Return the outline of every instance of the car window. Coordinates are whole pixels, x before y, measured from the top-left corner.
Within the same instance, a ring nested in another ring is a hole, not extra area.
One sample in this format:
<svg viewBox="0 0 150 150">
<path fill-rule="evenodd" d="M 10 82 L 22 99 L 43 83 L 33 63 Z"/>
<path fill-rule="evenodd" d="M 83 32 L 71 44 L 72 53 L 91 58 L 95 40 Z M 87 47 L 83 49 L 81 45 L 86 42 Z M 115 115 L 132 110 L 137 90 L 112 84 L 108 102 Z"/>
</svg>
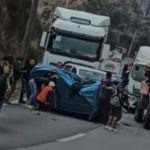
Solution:
<svg viewBox="0 0 150 150">
<path fill-rule="evenodd" d="M 71 71 L 72 73 L 77 74 L 77 70 L 74 66 Z"/>
<path fill-rule="evenodd" d="M 69 71 L 67 72 L 71 72 L 72 66 L 68 65 L 67 64 L 64 68 L 64 70 Z"/>
<path fill-rule="evenodd" d="M 79 76 L 84 79 L 95 80 L 101 80 L 106 76 L 104 74 L 92 71 L 81 69 L 79 71 Z"/>
<path fill-rule="evenodd" d="M 143 65 L 137 64 L 134 66 L 131 76 L 132 74 L 132 77 L 134 80 L 139 82 L 145 79 L 145 66 Z"/>
</svg>

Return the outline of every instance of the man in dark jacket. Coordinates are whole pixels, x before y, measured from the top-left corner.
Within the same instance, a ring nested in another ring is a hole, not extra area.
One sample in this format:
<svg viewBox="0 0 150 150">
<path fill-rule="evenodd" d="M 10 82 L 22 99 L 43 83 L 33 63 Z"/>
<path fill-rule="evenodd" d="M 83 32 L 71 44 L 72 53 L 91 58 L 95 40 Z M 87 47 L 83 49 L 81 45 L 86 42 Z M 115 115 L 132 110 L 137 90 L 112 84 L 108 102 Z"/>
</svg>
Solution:
<svg viewBox="0 0 150 150">
<path fill-rule="evenodd" d="M 27 95 L 27 99 L 29 99 L 31 93 L 30 92 L 29 86 L 28 82 L 29 84 L 29 79 L 30 73 L 37 63 L 37 62 L 34 58 L 30 58 L 28 63 L 27 64 L 22 70 L 22 86 L 19 99 L 19 103 L 25 103 L 23 99 L 23 98 L 25 91 Z"/>
<path fill-rule="evenodd" d="M 1 109 L 3 104 L 4 98 L 6 91 L 7 87 L 7 83 L 5 82 L 7 82 L 7 78 L 9 74 L 13 71 L 13 67 L 8 61 L 4 61 L 2 65 L 2 67 L 3 71 L 2 69 L 3 72 L 0 76 L 0 109 Z"/>
</svg>

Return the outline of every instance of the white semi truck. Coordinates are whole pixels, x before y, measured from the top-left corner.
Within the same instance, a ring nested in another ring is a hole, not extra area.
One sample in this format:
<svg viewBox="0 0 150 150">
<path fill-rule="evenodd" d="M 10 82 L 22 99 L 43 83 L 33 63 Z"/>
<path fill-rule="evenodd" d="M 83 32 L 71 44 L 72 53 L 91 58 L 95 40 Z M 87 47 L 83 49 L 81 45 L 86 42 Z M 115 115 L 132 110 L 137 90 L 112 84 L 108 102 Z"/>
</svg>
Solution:
<svg viewBox="0 0 150 150">
<path fill-rule="evenodd" d="M 145 73 L 144 68 L 145 70 L 145 65 L 148 63 L 150 63 L 150 47 L 148 46 L 142 46 L 140 47 L 135 60 L 133 64 L 133 66 L 130 73 L 129 77 L 128 92 L 130 93 L 131 99 L 130 98 L 131 107 L 133 107 L 134 109 L 136 102 L 137 104 L 137 100 L 140 96 L 140 93 L 141 81 L 145 79 Z"/>
<path fill-rule="evenodd" d="M 57 7 L 55 10 L 53 17 L 53 21 L 48 32 L 43 32 L 43 33 L 40 45 L 40 46 L 45 48 L 43 59 L 43 63 L 51 63 L 64 62 L 69 61 L 79 63 L 97 68 L 99 67 L 99 63 L 101 58 L 102 51 L 104 46 L 105 41 L 106 43 L 110 24 L 110 18 L 106 16 L 102 16 L 89 13 L 80 11 L 67 9 L 65 8 Z"/>
</svg>

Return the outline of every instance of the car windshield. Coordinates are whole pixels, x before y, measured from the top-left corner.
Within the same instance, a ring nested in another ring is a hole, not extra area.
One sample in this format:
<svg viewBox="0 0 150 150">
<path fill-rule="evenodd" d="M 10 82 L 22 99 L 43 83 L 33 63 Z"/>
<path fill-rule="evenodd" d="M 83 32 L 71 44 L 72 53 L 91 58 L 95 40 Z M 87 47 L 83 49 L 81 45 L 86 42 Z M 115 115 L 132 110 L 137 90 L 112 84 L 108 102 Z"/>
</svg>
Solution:
<svg viewBox="0 0 150 150">
<path fill-rule="evenodd" d="M 60 35 L 56 35 L 55 39 L 54 37 L 52 43 L 52 47 L 50 48 L 49 49 L 51 53 L 54 53 L 65 56 L 69 56 L 75 58 L 90 60 L 92 61 L 97 60 L 98 57 L 97 57 L 99 46 L 99 42 L 89 41 L 77 38 L 65 36 Z"/>
<path fill-rule="evenodd" d="M 105 78 L 105 74 L 100 73 L 92 71 L 81 69 L 79 71 L 79 76 L 83 79 L 95 80 L 99 80 L 99 81 Z"/>
<path fill-rule="evenodd" d="M 140 82 L 141 81 L 145 79 L 145 67 L 146 66 L 142 65 L 136 64 L 138 65 L 135 65 L 133 70 L 132 73 L 132 78 L 135 80 Z"/>
</svg>

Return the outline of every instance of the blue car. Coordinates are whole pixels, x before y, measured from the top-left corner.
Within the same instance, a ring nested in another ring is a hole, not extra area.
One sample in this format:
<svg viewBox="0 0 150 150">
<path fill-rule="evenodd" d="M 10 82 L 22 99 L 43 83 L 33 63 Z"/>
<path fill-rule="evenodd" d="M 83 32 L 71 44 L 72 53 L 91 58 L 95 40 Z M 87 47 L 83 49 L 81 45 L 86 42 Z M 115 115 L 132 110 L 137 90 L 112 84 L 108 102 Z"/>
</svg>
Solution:
<svg viewBox="0 0 150 150">
<path fill-rule="evenodd" d="M 50 100 L 49 99 L 50 105 L 50 106 L 56 109 L 56 110 L 60 110 L 70 112 L 87 115 L 94 117 L 93 115 L 97 107 L 97 100 L 100 87 L 100 81 L 82 81 L 78 78 L 72 74 L 68 72 L 63 69 L 57 68 L 54 66 L 47 64 L 42 64 L 37 66 L 36 66 L 34 70 L 31 73 L 30 78 L 39 78 L 47 76 L 50 73 L 54 73 L 58 75 L 59 77 L 58 81 L 56 85 L 56 97 Z M 114 81 L 114 84 L 118 84 L 122 81 Z"/>
<path fill-rule="evenodd" d="M 56 87 L 56 93 L 57 97 L 55 101 L 56 102 L 52 102 L 52 107 L 55 107 L 56 109 L 70 112 L 81 114 L 90 115 L 96 108 L 96 103 L 98 94 L 98 90 L 100 86 L 100 84 L 101 83 L 93 81 L 95 82 L 90 81 L 81 83 L 78 79 L 68 72 L 62 69 L 57 68 L 54 66 L 47 64 L 42 64 L 37 66 L 36 66 L 34 70 L 31 73 L 30 78 L 38 78 L 43 77 L 49 74 L 50 73 L 56 73 L 59 77 Z"/>
</svg>

